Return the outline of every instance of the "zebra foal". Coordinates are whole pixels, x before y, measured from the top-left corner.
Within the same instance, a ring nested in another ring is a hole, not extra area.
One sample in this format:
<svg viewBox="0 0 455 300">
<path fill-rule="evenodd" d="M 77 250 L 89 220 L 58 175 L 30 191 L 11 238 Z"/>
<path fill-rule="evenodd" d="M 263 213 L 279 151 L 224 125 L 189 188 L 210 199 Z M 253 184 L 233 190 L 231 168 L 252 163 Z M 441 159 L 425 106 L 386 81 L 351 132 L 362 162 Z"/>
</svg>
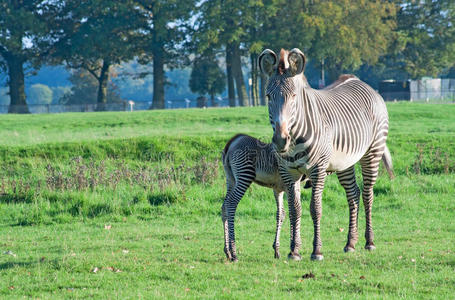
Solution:
<svg viewBox="0 0 455 300">
<path fill-rule="evenodd" d="M 236 209 L 239 202 L 250 185 L 254 182 L 262 186 L 273 188 L 277 207 L 276 218 L 276 232 L 273 247 L 275 254 L 275 258 L 279 258 L 280 234 L 281 228 L 285 215 L 285 211 L 283 205 L 283 193 L 287 189 L 282 180 L 278 171 L 278 164 L 276 155 L 271 144 L 264 143 L 253 137 L 242 134 L 237 134 L 228 141 L 222 153 L 222 159 L 226 177 L 227 193 L 222 208 L 222 220 L 224 228 L 224 251 L 228 259 L 232 261 L 237 261 L 237 256 L 235 242 L 234 221 Z M 295 185 L 295 193 L 300 195 L 300 182 L 302 178 L 300 177 Z M 307 185 L 311 184 L 307 181 Z"/>
</svg>

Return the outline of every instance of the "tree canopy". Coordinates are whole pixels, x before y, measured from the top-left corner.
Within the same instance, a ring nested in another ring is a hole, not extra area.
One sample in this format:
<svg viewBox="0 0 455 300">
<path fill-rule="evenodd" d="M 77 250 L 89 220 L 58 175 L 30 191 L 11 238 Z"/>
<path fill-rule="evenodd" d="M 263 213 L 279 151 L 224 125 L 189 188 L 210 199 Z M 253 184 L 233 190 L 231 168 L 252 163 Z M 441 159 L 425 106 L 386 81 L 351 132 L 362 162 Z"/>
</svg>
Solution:
<svg viewBox="0 0 455 300">
<path fill-rule="evenodd" d="M 146 20 L 136 7 L 135 1 L 75 0 L 62 2 L 56 9 L 58 13 L 54 20 L 55 27 L 61 30 L 55 30 L 55 38 L 58 39 L 54 56 L 57 60 L 65 62 L 70 68 L 79 69 L 86 69 L 98 82 L 97 100 L 98 110 L 103 110 L 107 100 L 109 77 L 111 66 L 134 58 L 142 53 L 141 40 L 144 36 L 140 29 L 146 24 Z"/>
<path fill-rule="evenodd" d="M 59 99 L 59 104 L 73 105 L 84 104 L 91 104 L 93 105 L 98 104 L 97 99 L 98 89 L 99 85 L 98 80 L 87 71 L 82 69 L 79 69 L 72 72 L 69 79 L 72 84 L 71 90 L 65 92 Z M 122 102 L 122 100 L 118 93 L 117 88 L 110 82 L 108 91 L 106 97 L 107 103 L 118 103 Z"/>
<path fill-rule="evenodd" d="M 428 0 L 422 1 L 399 1 L 399 9 L 397 17 L 398 27 L 397 31 L 402 39 L 401 48 L 394 59 L 403 65 L 404 71 L 413 79 L 423 76 L 436 76 L 444 70 L 454 65 L 455 59 L 455 2 L 451 0 L 440 0 L 436 1 Z"/>
<path fill-rule="evenodd" d="M 32 0 L 34 1 L 15 0 L 17 1 L 4 1 L 0 2 L 0 70 L 5 71 L 8 75 L 9 92 L 11 101 L 10 103 L 9 112 L 14 113 L 28 113 L 29 111 L 26 103 L 26 99 L 24 81 L 24 64 L 28 63 L 37 70 L 43 62 L 43 55 L 48 49 L 48 23 L 44 20 L 42 11 L 46 8 L 44 1 Z"/>
<path fill-rule="evenodd" d="M 39 84 L 34 84 L 32 85 L 31 85 L 27 92 L 28 96 L 27 103 L 30 104 L 51 104 L 53 99 L 53 91 L 47 85 Z"/>
<path fill-rule="evenodd" d="M 197 58 L 194 62 L 193 68 L 191 73 L 190 78 L 189 84 L 192 92 L 198 93 L 201 95 L 207 94 L 211 96 L 212 106 L 216 106 L 215 99 L 215 95 L 220 94 L 224 91 L 225 87 L 225 74 L 219 66 L 213 54 L 209 54 Z"/>
<path fill-rule="evenodd" d="M 166 87 L 169 83 L 165 73 L 171 69 L 193 66 L 191 88 L 201 94 L 214 95 L 220 93 L 223 79 L 231 106 L 235 106 L 237 97 L 239 105 L 265 104 L 264 87 L 265 80 L 258 71 L 257 56 L 265 47 L 278 51 L 282 48 L 299 48 L 305 53 L 312 76 L 320 77 L 327 70 L 329 82 L 342 73 L 353 72 L 373 84 L 380 80 L 393 78 L 408 79 L 454 73 L 455 65 L 455 2 L 451 0 L 392 0 L 388 1 L 366 0 L 218 0 L 205 1 L 185 0 L 76 0 L 72 1 L 16 0 L 0 2 L 0 71 L 6 73 L 10 99 L 9 112 L 28 113 L 24 78 L 29 70 L 38 70 L 42 64 L 54 64 L 87 71 L 97 83 L 96 91 L 99 110 L 108 102 L 112 68 L 131 61 L 144 65 L 139 74 L 125 74 L 133 78 L 153 76 L 149 90 L 153 90 L 152 108 L 164 108 Z M 196 72 L 202 68 L 207 72 Z M 61 95 L 62 88 L 55 93 Z"/>
</svg>

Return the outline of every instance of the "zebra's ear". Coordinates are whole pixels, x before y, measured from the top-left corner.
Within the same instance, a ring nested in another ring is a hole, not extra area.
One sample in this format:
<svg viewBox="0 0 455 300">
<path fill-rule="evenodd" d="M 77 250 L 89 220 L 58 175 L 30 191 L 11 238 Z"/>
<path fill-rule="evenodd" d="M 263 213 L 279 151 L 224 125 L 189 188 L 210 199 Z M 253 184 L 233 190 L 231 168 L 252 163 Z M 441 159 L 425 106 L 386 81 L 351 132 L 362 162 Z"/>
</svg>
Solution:
<svg viewBox="0 0 455 300">
<path fill-rule="evenodd" d="M 306 60 L 305 56 L 301 50 L 297 48 L 294 48 L 289 52 L 288 57 L 289 67 L 289 71 L 291 76 L 294 76 L 303 72 L 305 66 Z"/>
<path fill-rule="evenodd" d="M 271 50 L 269 49 L 265 49 L 260 55 L 258 59 L 259 67 L 261 72 L 267 76 L 270 77 L 277 65 L 277 57 L 275 53 Z"/>
</svg>

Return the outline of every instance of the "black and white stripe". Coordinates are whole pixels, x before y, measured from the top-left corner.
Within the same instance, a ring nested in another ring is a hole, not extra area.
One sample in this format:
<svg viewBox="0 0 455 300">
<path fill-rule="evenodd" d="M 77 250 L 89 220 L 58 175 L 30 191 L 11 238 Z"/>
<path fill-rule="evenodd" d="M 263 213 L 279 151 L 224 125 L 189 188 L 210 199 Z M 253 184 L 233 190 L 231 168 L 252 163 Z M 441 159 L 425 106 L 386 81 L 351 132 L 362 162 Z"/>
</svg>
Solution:
<svg viewBox="0 0 455 300">
<path fill-rule="evenodd" d="M 234 219 L 237 205 L 252 182 L 273 189 L 277 207 L 276 218 L 276 232 L 273 247 L 275 251 L 275 259 L 280 257 L 279 249 L 280 245 L 280 233 L 285 214 L 283 203 L 283 193 L 287 189 L 281 179 L 278 169 L 278 159 L 276 154 L 273 149 L 273 145 L 263 143 L 257 139 L 247 135 L 239 134 L 229 140 L 224 149 L 222 155 L 222 159 L 226 177 L 227 193 L 222 208 L 222 218 L 224 229 L 224 252 L 229 260 L 236 261 L 237 257 L 235 242 Z M 298 188 L 295 192 L 297 199 L 300 195 L 300 177 L 296 184 Z"/>
<path fill-rule="evenodd" d="M 315 260 L 323 259 L 321 250 L 320 221 L 322 214 L 321 198 L 326 175 L 335 171 L 346 192 L 350 213 L 348 239 L 344 251 L 354 251 L 358 239 L 357 221 L 360 191 L 355 179 L 354 164 L 360 161 L 363 178 L 363 199 L 366 215 L 365 248 L 371 250 L 375 248 L 371 220 L 371 211 L 373 200 L 373 187 L 377 179 L 379 164 L 382 158 L 391 176 L 392 172 L 391 156 L 386 146 L 388 131 L 388 114 L 383 98 L 368 85 L 352 75 L 343 75 L 333 84 L 322 90 L 315 90 L 310 87 L 303 73 L 305 58 L 300 50 L 294 49 L 289 52 L 281 50 L 279 62 L 272 50 L 265 50 L 259 59 L 260 68 L 270 77 L 267 92 L 269 99 L 269 117 L 274 130 L 273 143 L 280 154 L 279 167 L 283 179 L 288 188 L 291 226 L 291 250 L 290 257 L 299 257 L 300 239 L 300 201 L 291 194 L 294 189 L 293 182 L 302 174 L 306 174 L 312 182 L 312 195 L 310 207 L 314 228 L 313 250 L 311 258 Z M 266 65 L 274 61 L 274 66 Z"/>
</svg>

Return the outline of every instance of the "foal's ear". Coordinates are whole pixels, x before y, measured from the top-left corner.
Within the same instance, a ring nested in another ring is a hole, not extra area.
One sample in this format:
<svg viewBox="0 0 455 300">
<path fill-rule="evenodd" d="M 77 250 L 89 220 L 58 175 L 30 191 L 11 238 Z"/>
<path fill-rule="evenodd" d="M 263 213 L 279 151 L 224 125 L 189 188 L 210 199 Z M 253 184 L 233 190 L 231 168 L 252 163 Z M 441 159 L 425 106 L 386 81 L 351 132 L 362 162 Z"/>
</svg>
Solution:
<svg viewBox="0 0 455 300">
<path fill-rule="evenodd" d="M 305 66 L 306 60 L 305 56 L 302 51 L 297 48 L 293 48 L 289 53 L 288 56 L 289 68 L 289 72 L 291 76 L 294 76 L 299 74 L 303 72 Z"/>
<path fill-rule="evenodd" d="M 258 59 L 260 71 L 265 75 L 269 77 L 270 77 L 277 65 L 278 60 L 276 55 L 273 51 L 269 49 L 265 49 L 260 55 Z"/>
</svg>

